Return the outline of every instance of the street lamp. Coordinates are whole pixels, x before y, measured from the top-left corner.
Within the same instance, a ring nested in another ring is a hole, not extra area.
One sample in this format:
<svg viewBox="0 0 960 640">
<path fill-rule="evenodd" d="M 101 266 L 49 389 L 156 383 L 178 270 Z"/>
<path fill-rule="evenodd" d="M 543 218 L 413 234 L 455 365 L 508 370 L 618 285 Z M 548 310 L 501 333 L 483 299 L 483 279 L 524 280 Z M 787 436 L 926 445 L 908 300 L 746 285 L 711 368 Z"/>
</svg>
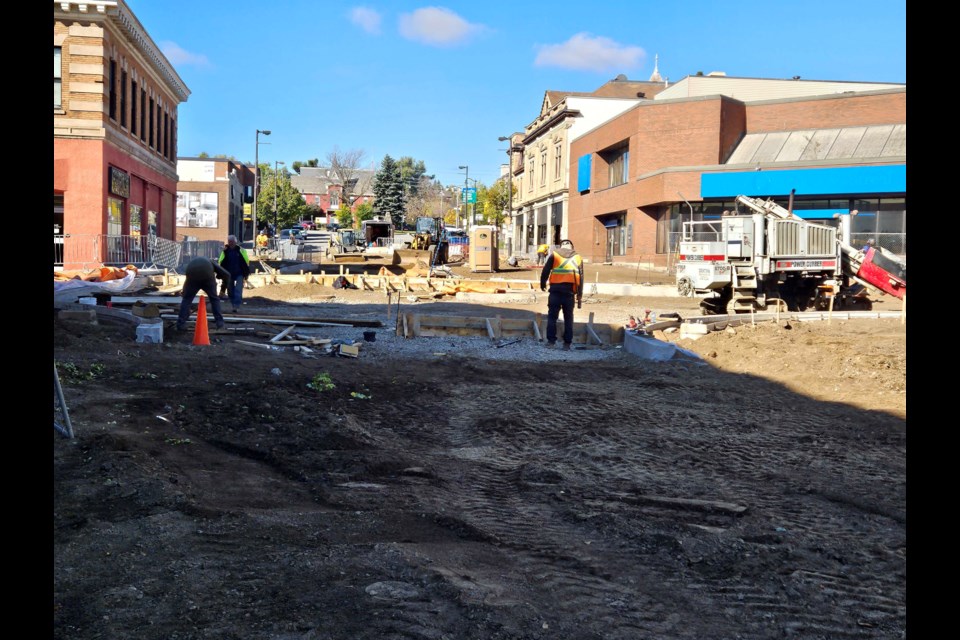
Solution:
<svg viewBox="0 0 960 640">
<path fill-rule="evenodd" d="M 509 210 L 510 222 L 512 229 L 513 221 L 512 196 L 513 191 L 512 172 L 512 154 L 514 150 L 513 147 L 512 136 L 504 137 L 502 136 L 497 139 L 502 142 L 505 141 L 510 141 L 507 149 L 508 159 L 508 164 L 507 183 L 509 203 Z"/>
<path fill-rule="evenodd" d="M 274 178 L 275 182 L 274 187 L 274 233 L 276 233 L 278 228 L 278 218 L 277 195 L 279 187 L 279 180 L 278 165 L 285 165 L 284 161 L 275 161 L 275 173 Z"/>
<path fill-rule="evenodd" d="M 258 158 L 260 144 L 259 139 L 260 134 L 268 135 L 272 134 L 270 130 L 261 130 L 257 129 L 256 131 L 255 166 L 255 178 L 252 213 L 252 232 L 254 239 L 257 231 L 257 204 L 259 167 Z"/>
<path fill-rule="evenodd" d="M 465 170 L 466 172 L 464 184 L 463 198 L 464 210 L 464 217 L 465 223 L 462 229 L 467 230 L 469 227 L 469 219 L 468 215 L 469 211 L 468 196 L 469 167 L 465 165 L 459 167 L 460 170 Z M 458 227 L 460 227 L 459 220 L 459 214 L 458 217 Z"/>
</svg>

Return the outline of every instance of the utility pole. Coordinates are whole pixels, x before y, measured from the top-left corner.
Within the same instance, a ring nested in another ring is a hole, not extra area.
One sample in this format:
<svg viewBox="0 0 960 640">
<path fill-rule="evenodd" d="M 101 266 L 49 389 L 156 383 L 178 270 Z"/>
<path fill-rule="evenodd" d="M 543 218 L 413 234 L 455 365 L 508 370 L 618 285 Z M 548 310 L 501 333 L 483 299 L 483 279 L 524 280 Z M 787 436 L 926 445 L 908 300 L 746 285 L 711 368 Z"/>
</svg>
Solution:
<svg viewBox="0 0 960 640">
<path fill-rule="evenodd" d="M 257 228 L 257 203 L 259 180 L 259 166 L 258 157 L 260 144 L 259 139 L 260 134 L 268 135 L 272 134 L 270 130 L 261 130 L 257 129 L 255 139 L 256 143 L 255 154 L 255 168 L 254 166 L 255 177 L 252 212 L 252 235 L 255 243 Z M 244 240 L 241 237 L 241 242 Z"/>
<path fill-rule="evenodd" d="M 274 229 L 277 233 L 278 225 L 278 217 L 277 194 L 279 187 L 279 180 L 278 165 L 285 165 L 285 161 L 275 161 L 274 190 Z"/>
<path fill-rule="evenodd" d="M 464 230 L 469 230 L 469 194 L 468 190 L 469 170 L 469 166 L 463 165 L 465 166 L 459 166 L 459 169 L 466 170 L 466 174 L 464 184 L 463 196 L 464 210 Z"/>
</svg>

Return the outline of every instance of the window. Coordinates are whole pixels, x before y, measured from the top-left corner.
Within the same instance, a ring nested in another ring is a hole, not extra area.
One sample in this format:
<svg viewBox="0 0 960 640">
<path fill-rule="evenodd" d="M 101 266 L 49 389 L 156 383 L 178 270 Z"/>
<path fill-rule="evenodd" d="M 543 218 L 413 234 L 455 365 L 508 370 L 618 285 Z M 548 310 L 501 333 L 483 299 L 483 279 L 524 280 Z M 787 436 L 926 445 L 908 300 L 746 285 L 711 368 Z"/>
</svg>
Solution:
<svg viewBox="0 0 960 640">
<path fill-rule="evenodd" d="M 612 187 L 618 186 L 626 183 L 628 179 L 628 166 L 629 152 L 627 148 L 622 149 L 612 152 L 608 159 L 609 169 L 609 186 Z"/>
<path fill-rule="evenodd" d="M 528 191 L 532 193 L 534 185 L 535 168 L 535 164 L 531 159 L 530 166 L 530 178 L 528 186 Z"/>
<path fill-rule="evenodd" d="M 540 165 L 541 171 L 541 176 L 540 183 L 542 187 L 546 184 L 547 168 L 547 152 L 542 150 L 541 155 L 541 161 Z"/>
<path fill-rule="evenodd" d="M 150 97 L 149 102 L 149 147 L 155 147 L 155 126 L 154 113 L 155 115 L 154 99 Z"/>
<path fill-rule="evenodd" d="M 108 216 L 107 235 L 122 235 L 122 229 L 123 201 L 115 198 L 108 198 Z"/>
<path fill-rule="evenodd" d="M 111 59 L 109 65 L 109 117 L 113 120 L 117 121 L 117 111 L 116 70 L 116 61 Z"/>
<path fill-rule="evenodd" d="M 127 72 L 122 70 L 121 75 L 120 100 L 120 123 L 121 127 L 127 127 Z"/>
<path fill-rule="evenodd" d="M 62 54 L 61 47 L 54 46 L 54 108 L 60 108 L 62 104 Z"/>
<path fill-rule="evenodd" d="M 157 152 L 162 154 L 162 108 L 159 103 L 156 106 L 156 128 L 155 139 L 156 141 L 155 148 Z"/>
<path fill-rule="evenodd" d="M 138 132 L 138 113 L 137 109 L 138 99 L 138 87 L 137 82 L 133 81 L 131 83 L 131 117 L 130 115 L 131 122 L 130 131 L 132 135 L 136 136 Z"/>
<path fill-rule="evenodd" d="M 335 192 L 330 192 L 330 209 L 335 209 L 339 208 L 340 200 L 339 194 Z"/>
<path fill-rule="evenodd" d="M 146 90 L 144 87 L 141 91 L 140 113 L 142 118 L 139 126 L 141 140 L 146 144 L 147 138 L 147 119 L 148 115 L 147 108 L 147 99 Z"/>
<path fill-rule="evenodd" d="M 562 145 L 558 143 L 555 147 L 555 180 L 560 180 L 562 175 Z"/>
</svg>

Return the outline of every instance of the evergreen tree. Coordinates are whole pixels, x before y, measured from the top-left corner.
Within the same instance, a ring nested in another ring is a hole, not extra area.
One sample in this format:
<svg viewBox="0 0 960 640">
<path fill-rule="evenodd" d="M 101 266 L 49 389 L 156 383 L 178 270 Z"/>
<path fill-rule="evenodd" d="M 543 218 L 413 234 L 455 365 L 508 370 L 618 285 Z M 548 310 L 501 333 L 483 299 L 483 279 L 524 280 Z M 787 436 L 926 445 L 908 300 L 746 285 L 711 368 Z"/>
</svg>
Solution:
<svg viewBox="0 0 960 640">
<path fill-rule="evenodd" d="M 402 181 L 400 168 L 395 160 L 388 154 L 384 158 L 378 171 L 375 175 L 373 184 L 374 202 L 374 208 L 377 215 L 388 216 L 397 229 L 401 228 L 405 209 L 404 185 Z"/>
</svg>

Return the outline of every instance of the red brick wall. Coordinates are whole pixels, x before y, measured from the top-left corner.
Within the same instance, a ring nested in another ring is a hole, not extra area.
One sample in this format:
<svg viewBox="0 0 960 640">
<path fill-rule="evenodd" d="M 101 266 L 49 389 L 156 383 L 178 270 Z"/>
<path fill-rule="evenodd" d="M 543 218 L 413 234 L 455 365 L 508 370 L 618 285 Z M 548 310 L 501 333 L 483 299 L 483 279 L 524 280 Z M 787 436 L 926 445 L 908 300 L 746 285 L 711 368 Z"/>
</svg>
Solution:
<svg viewBox="0 0 960 640">
<path fill-rule="evenodd" d="M 752 133 L 800 129 L 891 124 L 906 124 L 906 92 L 897 92 L 865 96 L 826 98 L 752 105 L 747 106 L 747 132 Z"/>
<path fill-rule="evenodd" d="M 614 261 L 631 262 L 642 261 L 665 267 L 666 255 L 656 255 L 656 221 L 658 213 L 674 202 L 700 201 L 700 167 L 722 165 L 746 133 L 881 124 L 906 123 L 906 96 L 904 91 L 864 96 L 843 96 L 747 105 L 727 97 L 715 97 L 641 104 L 572 142 L 570 155 L 569 234 L 583 257 L 595 262 L 604 260 L 606 233 L 597 217 L 625 211 L 627 224 L 633 224 L 633 247 Z M 630 141 L 629 183 L 607 189 L 607 163 L 596 153 L 625 140 Z M 577 191 L 579 158 L 586 153 L 593 153 L 591 192 L 581 194 Z"/>
</svg>

